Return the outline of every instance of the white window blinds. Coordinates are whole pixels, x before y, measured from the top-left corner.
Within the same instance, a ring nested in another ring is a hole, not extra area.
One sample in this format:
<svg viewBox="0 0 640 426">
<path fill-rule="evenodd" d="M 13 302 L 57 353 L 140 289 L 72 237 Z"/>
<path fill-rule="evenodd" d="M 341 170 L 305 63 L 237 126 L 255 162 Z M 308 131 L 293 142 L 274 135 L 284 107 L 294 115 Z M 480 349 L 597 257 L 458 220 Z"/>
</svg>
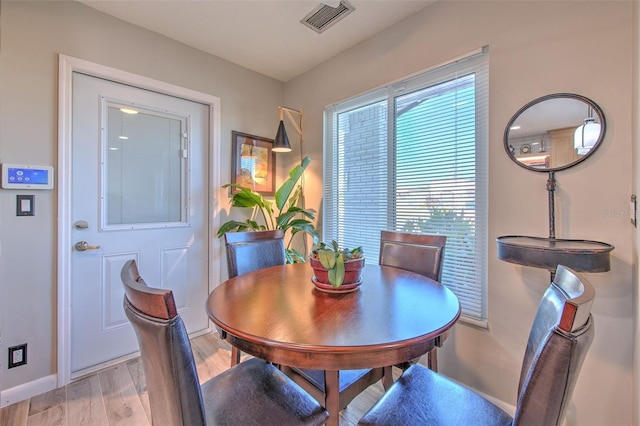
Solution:
<svg viewBox="0 0 640 426">
<path fill-rule="evenodd" d="M 483 325 L 486 321 L 487 173 L 488 54 L 484 51 L 382 89 L 355 98 L 326 109 L 323 240 L 335 239 L 347 247 L 363 246 L 368 263 L 378 263 L 380 230 L 386 229 L 416 233 L 443 234 L 447 236 L 442 281 L 458 296 L 466 319 Z"/>
</svg>

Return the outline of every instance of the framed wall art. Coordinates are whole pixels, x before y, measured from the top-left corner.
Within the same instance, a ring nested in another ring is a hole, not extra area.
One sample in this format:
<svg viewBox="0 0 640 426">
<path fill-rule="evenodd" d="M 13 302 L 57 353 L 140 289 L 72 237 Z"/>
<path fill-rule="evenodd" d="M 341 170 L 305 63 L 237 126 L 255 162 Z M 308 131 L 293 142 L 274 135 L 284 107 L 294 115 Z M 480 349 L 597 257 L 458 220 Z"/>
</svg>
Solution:
<svg viewBox="0 0 640 426">
<path fill-rule="evenodd" d="M 274 195 L 275 191 L 275 181 L 276 159 L 275 152 L 273 152 L 273 139 L 269 139 L 240 132 L 232 131 L 232 155 L 231 182 L 247 187 L 258 193 L 265 195 Z M 231 188 L 231 193 L 239 192 L 236 188 Z"/>
</svg>

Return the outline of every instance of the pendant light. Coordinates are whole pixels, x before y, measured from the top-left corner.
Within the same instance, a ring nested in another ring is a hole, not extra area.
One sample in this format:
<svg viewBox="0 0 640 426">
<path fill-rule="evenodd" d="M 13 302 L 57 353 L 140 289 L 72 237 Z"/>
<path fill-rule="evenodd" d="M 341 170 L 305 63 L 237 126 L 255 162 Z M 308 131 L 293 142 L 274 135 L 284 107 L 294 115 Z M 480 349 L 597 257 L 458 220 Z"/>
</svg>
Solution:
<svg viewBox="0 0 640 426">
<path fill-rule="evenodd" d="M 275 152 L 289 152 L 292 150 L 289 141 L 285 128 L 284 123 L 281 117 L 277 131 L 272 150 Z"/>
<path fill-rule="evenodd" d="M 289 108 L 280 106 L 279 109 L 279 116 L 280 120 L 272 150 L 279 153 L 286 152 L 291 152 L 291 148 L 284 124 L 284 115 L 285 113 L 300 136 L 300 140 L 301 146 L 303 141 L 303 112 Z M 294 118 L 292 114 L 299 116 L 299 124 Z"/>
<path fill-rule="evenodd" d="M 574 146 L 578 155 L 584 155 L 588 153 L 593 146 L 594 146 L 600 135 L 601 125 L 594 120 L 593 115 L 593 111 L 591 107 L 588 107 L 588 117 L 584 120 L 584 124 L 580 125 L 575 131 L 574 136 Z"/>
</svg>

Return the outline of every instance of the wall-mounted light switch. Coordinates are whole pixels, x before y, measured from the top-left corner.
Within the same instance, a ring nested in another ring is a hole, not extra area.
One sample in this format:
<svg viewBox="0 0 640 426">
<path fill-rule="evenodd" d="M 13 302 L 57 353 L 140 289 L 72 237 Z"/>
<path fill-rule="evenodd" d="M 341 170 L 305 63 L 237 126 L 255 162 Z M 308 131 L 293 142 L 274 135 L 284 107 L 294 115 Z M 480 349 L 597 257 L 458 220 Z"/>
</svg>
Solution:
<svg viewBox="0 0 640 426">
<path fill-rule="evenodd" d="M 35 195 L 16 195 L 16 216 L 35 216 L 35 204 L 34 206 L 35 199 Z"/>
</svg>

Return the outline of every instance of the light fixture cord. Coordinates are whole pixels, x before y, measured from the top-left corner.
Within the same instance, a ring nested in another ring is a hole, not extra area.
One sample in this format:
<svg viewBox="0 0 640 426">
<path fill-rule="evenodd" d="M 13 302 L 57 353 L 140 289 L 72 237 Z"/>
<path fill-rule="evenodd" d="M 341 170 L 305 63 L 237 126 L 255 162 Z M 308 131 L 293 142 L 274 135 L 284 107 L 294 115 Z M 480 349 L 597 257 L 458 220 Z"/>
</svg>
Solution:
<svg viewBox="0 0 640 426">
<path fill-rule="evenodd" d="M 299 134 L 300 144 L 300 151 L 299 156 L 301 165 L 304 158 L 303 150 L 304 134 L 304 124 L 303 122 L 304 112 L 280 106 L 279 111 L 280 121 L 283 121 L 285 109 L 289 118 L 292 122 Z M 306 210 L 305 183 L 305 174 L 303 173 L 300 179 L 301 192 L 299 202 L 301 208 Z M 307 235 L 302 235 L 304 256 L 306 258 L 308 251 Z M 300 117 L 300 125 L 298 126 L 294 119 L 293 120 L 292 112 L 298 114 Z"/>
<path fill-rule="evenodd" d="M 303 152 L 304 132 L 303 119 L 304 115 L 301 109 L 300 118 L 300 163 L 301 165 L 304 157 Z M 301 207 L 303 210 L 306 209 L 305 184 L 305 173 L 303 173 L 301 177 Z M 303 252 L 306 259 L 308 252 L 308 245 L 307 236 L 303 234 Z"/>
</svg>

